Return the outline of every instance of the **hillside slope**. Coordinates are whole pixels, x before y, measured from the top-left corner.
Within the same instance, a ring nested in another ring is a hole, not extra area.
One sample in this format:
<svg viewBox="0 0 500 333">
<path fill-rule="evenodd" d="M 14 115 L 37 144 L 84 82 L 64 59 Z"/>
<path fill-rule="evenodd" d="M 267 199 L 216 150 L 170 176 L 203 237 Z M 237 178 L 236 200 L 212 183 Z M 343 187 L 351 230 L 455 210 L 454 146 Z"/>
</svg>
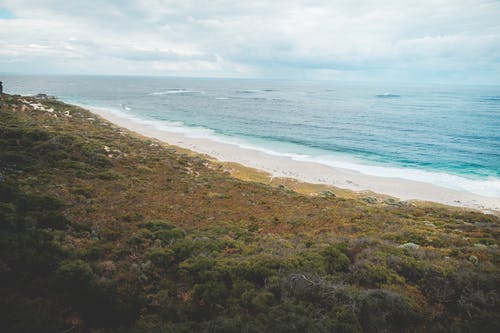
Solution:
<svg viewBox="0 0 500 333">
<path fill-rule="evenodd" d="M 80 108 L 55 101 L 4 95 L 5 104 L 0 115 L 0 330 L 5 332 L 194 332 L 500 332 L 499 303 L 499 217 L 464 210 L 392 201 L 372 203 L 357 199 L 339 198 L 327 192 L 317 196 L 302 195 L 283 186 L 277 187 L 235 179 L 222 166 L 203 157 L 143 138 L 113 125 Z"/>
</svg>

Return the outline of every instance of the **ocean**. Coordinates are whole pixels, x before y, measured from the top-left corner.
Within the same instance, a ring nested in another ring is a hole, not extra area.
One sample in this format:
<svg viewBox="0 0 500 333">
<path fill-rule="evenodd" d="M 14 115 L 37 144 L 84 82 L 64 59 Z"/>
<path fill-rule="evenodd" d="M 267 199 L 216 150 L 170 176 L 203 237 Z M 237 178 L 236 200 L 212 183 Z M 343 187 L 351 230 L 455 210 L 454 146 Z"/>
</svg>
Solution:
<svg viewBox="0 0 500 333">
<path fill-rule="evenodd" d="M 27 95 L 42 93 L 53 95 L 66 102 L 91 107 L 102 108 L 128 116 L 133 121 L 153 122 L 162 128 L 192 136 L 249 147 L 271 154 L 353 170 L 369 175 L 409 179 L 491 197 L 500 197 L 500 87 L 455 85 L 425 85 L 261 80 L 98 76 L 37 76 L 0 74 L 5 92 Z"/>
</svg>

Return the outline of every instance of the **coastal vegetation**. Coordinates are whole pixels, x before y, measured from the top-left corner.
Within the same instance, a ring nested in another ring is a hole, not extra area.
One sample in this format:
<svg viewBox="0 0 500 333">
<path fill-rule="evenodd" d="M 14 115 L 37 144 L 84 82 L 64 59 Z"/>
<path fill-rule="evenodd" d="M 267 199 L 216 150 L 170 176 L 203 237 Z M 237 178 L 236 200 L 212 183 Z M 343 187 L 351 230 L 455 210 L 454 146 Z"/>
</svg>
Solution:
<svg viewBox="0 0 500 333">
<path fill-rule="evenodd" d="M 0 329 L 4 332 L 402 332 L 500 332 L 499 216 L 468 210 L 359 195 L 345 191 L 280 180 L 265 185 L 266 176 L 238 166 L 219 163 L 203 156 L 136 135 L 101 119 L 86 110 L 54 100 L 5 95 L 0 118 Z"/>
</svg>

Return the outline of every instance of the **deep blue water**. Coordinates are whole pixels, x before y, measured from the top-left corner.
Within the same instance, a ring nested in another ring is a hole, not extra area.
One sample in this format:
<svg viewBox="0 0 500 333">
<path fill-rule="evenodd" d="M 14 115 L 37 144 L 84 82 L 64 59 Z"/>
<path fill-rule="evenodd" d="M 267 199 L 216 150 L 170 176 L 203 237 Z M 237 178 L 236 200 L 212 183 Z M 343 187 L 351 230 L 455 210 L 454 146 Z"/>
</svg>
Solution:
<svg viewBox="0 0 500 333">
<path fill-rule="evenodd" d="M 6 92 L 23 94 L 48 93 L 68 102 L 111 109 L 144 119 L 169 122 L 169 126 L 179 126 L 195 135 L 236 142 L 241 145 L 250 145 L 275 154 L 286 154 L 294 158 L 354 169 L 369 174 L 418 180 L 481 194 L 500 197 L 500 87 L 447 85 L 416 85 L 272 81 L 258 80 L 69 76 L 28 76 L 0 75 Z"/>
</svg>

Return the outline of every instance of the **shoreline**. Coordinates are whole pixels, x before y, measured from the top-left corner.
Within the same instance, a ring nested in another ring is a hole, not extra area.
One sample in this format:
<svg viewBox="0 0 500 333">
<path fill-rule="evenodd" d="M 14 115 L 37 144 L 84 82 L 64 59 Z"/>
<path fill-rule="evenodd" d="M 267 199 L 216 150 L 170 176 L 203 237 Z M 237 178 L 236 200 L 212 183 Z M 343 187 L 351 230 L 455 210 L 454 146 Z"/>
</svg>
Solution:
<svg viewBox="0 0 500 333">
<path fill-rule="evenodd" d="M 371 191 L 378 194 L 395 197 L 404 201 L 411 200 L 432 202 L 457 207 L 479 210 L 486 213 L 500 214 L 500 198 L 484 196 L 468 192 L 459 191 L 427 183 L 398 178 L 367 175 L 357 171 L 333 167 L 314 162 L 293 160 L 291 157 L 271 155 L 251 148 L 244 148 L 237 145 L 203 138 L 191 137 L 182 133 L 159 129 L 151 124 L 135 122 L 129 118 L 108 110 L 80 105 L 79 106 L 107 120 L 116 125 L 150 138 L 156 139 L 197 153 L 209 155 L 221 162 L 231 162 L 269 173 L 272 178 L 290 178 L 307 183 L 332 186 L 357 192 Z"/>
</svg>

